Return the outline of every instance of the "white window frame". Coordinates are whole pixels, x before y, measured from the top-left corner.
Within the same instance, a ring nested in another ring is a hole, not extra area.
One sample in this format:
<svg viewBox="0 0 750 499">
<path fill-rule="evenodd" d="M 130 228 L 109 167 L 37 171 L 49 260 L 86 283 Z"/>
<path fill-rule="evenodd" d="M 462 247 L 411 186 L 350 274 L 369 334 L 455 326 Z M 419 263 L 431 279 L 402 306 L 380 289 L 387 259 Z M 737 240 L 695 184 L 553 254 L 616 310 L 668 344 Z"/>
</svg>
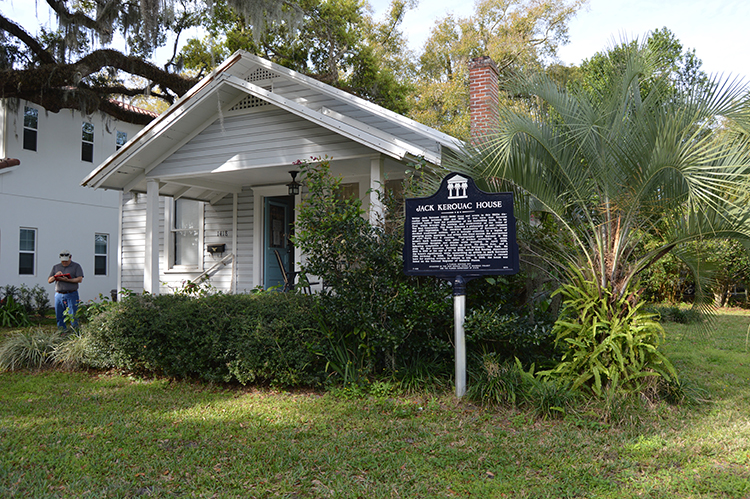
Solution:
<svg viewBox="0 0 750 499">
<path fill-rule="evenodd" d="M 19 258 L 17 270 L 18 270 L 18 275 L 27 275 L 36 276 L 38 271 L 37 266 L 38 229 L 29 227 L 19 227 Z M 31 254 L 33 259 L 33 269 L 32 273 L 28 274 L 21 274 L 20 258 L 22 254 Z M 31 231 L 34 235 L 34 246 L 32 250 L 23 250 L 21 247 L 21 235 L 22 231 Z"/>
<path fill-rule="evenodd" d="M 39 144 L 38 136 L 39 114 L 39 110 L 33 107 L 29 106 L 24 106 L 23 123 L 24 133 L 23 131 L 22 145 L 22 149 L 30 151 L 38 151 L 38 142 Z M 34 138 L 34 147 L 33 149 L 25 147 L 26 145 L 26 140 L 27 130 L 29 133 L 33 132 Z M 27 116 L 33 116 L 35 119 L 34 126 L 27 126 L 26 119 Z"/>
<path fill-rule="evenodd" d="M 109 242 L 110 238 L 109 234 L 101 233 L 95 233 L 94 242 L 94 261 L 93 276 L 103 276 L 105 277 L 109 275 Z M 104 237 L 105 248 L 104 253 L 97 252 L 97 237 L 102 236 Z M 104 273 L 102 274 L 97 273 L 97 264 L 96 266 L 97 257 L 104 257 Z"/>
<path fill-rule="evenodd" d="M 117 130 L 119 131 L 116 131 L 116 140 L 115 147 L 116 145 L 116 150 L 118 150 L 127 143 L 128 139 L 128 135 L 127 132 L 121 131 Z"/>
<path fill-rule="evenodd" d="M 83 120 L 82 125 L 81 160 L 87 162 L 94 163 L 94 147 L 95 127 L 93 123 L 84 121 Z M 84 147 L 89 144 L 91 148 L 91 160 L 84 158 Z M 84 129 L 86 125 L 90 125 L 91 129 L 91 139 L 90 141 L 85 138 L 85 133 Z"/>
<path fill-rule="evenodd" d="M 166 254 L 167 260 L 167 272 L 201 272 L 203 269 L 203 263 L 204 257 L 203 253 L 204 229 L 204 220 L 205 204 L 200 201 L 185 199 L 178 199 L 170 198 L 166 204 L 165 216 L 165 220 L 168 224 L 168 242 Z M 197 222 L 198 230 L 197 266 L 175 265 L 175 234 L 180 231 L 175 229 L 176 217 L 176 206 L 179 201 L 190 201 L 198 203 L 198 218 Z"/>
</svg>

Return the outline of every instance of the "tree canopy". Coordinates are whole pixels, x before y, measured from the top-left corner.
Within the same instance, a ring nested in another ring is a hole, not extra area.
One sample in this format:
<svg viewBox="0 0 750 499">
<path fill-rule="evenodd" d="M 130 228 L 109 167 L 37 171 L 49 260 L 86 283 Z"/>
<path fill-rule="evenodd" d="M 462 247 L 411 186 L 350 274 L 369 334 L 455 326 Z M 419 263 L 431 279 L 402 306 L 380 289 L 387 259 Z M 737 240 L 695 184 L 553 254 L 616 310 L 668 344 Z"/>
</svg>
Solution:
<svg viewBox="0 0 750 499">
<path fill-rule="evenodd" d="M 410 116 L 416 120 L 461 139 L 469 139 L 468 61 L 473 58 L 486 55 L 493 59 L 504 77 L 520 71 L 534 71 L 542 69 L 546 62 L 552 62 L 560 45 L 568 42 L 568 23 L 587 0 L 478 0 L 473 15 L 467 18 L 455 18 L 451 14 L 436 23 L 419 59 L 419 68 Z"/>
<path fill-rule="evenodd" d="M 300 0 L 299 5 L 303 15 L 294 29 L 287 23 L 267 26 L 262 36 L 242 17 L 227 9 L 217 0 L 214 17 L 205 20 L 206 37 L 190 39 L 183 52 L 185 67 L 196 70 L 213 67 L 234 51 L 242 49 L 347 91 L 400 113 L 405 113 L 410 85 L 406 76 L 409 63 L 403 52 L 405 41 L 399 27 L 404 15 L 413 4 L 413 0 L 393 0 L 383 22 L 374 20 L 361 0 Z"/>
<path fill-rule="evenodd" d="M 33 35 L 25 28 L 0 12 L 0 97 L 26 99 L 54 112 L 65 108 L 78 109 L 87 114 L 100 110 L 123 120 L 136 123 L 147 123 L 151 118 L 116 104 L 112 99 L 117 96 L 151 95 L 170 104 L 196 83 L 198 78 L 181 73 L 176 53 L 162 68 L 148 61 L 155 49 L 166 44 L 168 32 L 178 37 L 183 31 L 197 25 L 212 12 L 214 0 L 45 0 L 58 23 L 56 29 L 42 29 L 39 35 Z M 301 10 L 296 0 L 225 0 L 225 5 L 256 28 L 257 36 L 262 36 L 266 28 L 282 20 L 293 25 L 301 19 Z M 112 48 L 119 38 L 128 48 L 128 52 Z"/>
</svg>

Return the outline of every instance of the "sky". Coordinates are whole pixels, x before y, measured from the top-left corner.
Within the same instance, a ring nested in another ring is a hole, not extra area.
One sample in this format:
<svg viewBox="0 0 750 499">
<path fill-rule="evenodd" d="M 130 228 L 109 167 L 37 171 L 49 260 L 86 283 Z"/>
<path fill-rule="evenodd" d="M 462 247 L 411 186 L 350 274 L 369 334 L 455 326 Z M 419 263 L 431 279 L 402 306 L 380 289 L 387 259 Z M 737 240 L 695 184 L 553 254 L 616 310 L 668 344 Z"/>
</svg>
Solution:
<svg viewBox="0 0 750 499">
<path fill-rule="evenodd" d="M 666 27 L 671 30 L 687 49 L 695 49 L 706 73 L 739 76 L 750 82 L 750 31 L 747 26 L 750 22 L 750 0 L 589 0 L 588 6 L 578 13 L 569 26 L 570 44 L 561 47 L 558 54 L 562 63 L 576 65 L 600 51 L 624 39 L 643 38 L 649 31 Z M 417 51 L 421 50 L 435 21 L 451 13 L 458 17 L 468 17 L 473 13 L 475 2 L 471 0 L 419 0 L 418 6 L 406 14 L 402 28 L 411 49 Z M 0 0 L 0 12 L 15 20 L 21 20 L 30 32 L 40 24 L 49 22 L 49 10 L 43 0 Z M 391 0 L 368 0 L 376 18 L 382 18 Z M 34 13 L 38 5 L 39 17 Z"/>
<path fill-rule="evenodd" d="M 703 68 L 707 73 L 737 76 L 750 81 L 750 55 L 747 51 L 750 46 L 750 3 L 746 0 L 589 0 L 588 4 L 569 24 L 570 43 L 560 48 L 558 56 L 562 62 L 568 65 L 577 65 L 597 52 L 625 39 L 642 38 L 650 31 L 667 27 L 680 41 L 685 49 L 695 49 L 697 57 L 703 61 Z M 418 51 L 422 48 L 435 21 L 451 13 L 456 17 L 468 17 L 473 13 L 475 2 L 468 0 L 420 0 L 418 7 L 406 14 L 402 27 L 411 49 Z M 370 0 L 376 19 L 382 17 L 389 4 L 390 0 Z"/>
</svg>

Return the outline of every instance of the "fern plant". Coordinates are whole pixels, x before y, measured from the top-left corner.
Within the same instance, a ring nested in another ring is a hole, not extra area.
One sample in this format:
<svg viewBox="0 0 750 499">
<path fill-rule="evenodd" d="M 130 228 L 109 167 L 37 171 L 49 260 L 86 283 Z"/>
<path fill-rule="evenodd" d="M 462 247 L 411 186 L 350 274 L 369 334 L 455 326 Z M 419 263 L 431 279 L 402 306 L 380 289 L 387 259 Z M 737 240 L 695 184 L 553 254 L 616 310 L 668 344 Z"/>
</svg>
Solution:
<svg viewBox="0 0 750 499">
<path fill-rule="evenodd" d="M 614 297 L 611 289 L 598 287 L 595 282 L 587 281 L 579 271 L 575 280 L 560 287 L 555 293 L 563 297 L 563 310 L 553 329 L 556 345 L 563 350 L 562 359 L 555 368 L 541 373 L 545 376 L 562 378 L 571 382 L 573 388 L 588 387 L 598 396 L 602 396 L 604 388 L 638 391 L 645 376 L 660 376 L 669 381 L 678 379 L 672 363 L 657 349 L 665 333 L 658 320 L 658 315 L 641 311 L 642 305 L 633 295 L 618 299 Z"/>
</svg>

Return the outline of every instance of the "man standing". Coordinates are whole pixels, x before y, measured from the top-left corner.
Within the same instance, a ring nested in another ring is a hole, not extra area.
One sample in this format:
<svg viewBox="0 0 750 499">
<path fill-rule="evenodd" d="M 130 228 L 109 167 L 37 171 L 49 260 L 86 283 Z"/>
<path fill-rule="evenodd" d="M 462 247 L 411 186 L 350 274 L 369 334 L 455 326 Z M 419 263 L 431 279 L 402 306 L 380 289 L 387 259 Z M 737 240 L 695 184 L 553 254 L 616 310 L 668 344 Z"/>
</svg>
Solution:
<svg viewBox="0 0 750 499">
<path fill-rule="evenodd" d="M 84 277 L 83 270 L 79 264 L 71 260 L 71 253 L 68 251 L 62 251 L 59 256 L 61 263 L 53 266 L 48 279 L 48 283 L 55 283 L 55 310 L 58 329 L 62 330 L 66 330 L 66 326 L 64 318 L 64 310 L 67 308 L 73 319 L 73 328 L 77 328 L 78 324 L 76 317 L 76 313 L 78 308 L 79 297 L 78 288 Z"/>
</svg>

